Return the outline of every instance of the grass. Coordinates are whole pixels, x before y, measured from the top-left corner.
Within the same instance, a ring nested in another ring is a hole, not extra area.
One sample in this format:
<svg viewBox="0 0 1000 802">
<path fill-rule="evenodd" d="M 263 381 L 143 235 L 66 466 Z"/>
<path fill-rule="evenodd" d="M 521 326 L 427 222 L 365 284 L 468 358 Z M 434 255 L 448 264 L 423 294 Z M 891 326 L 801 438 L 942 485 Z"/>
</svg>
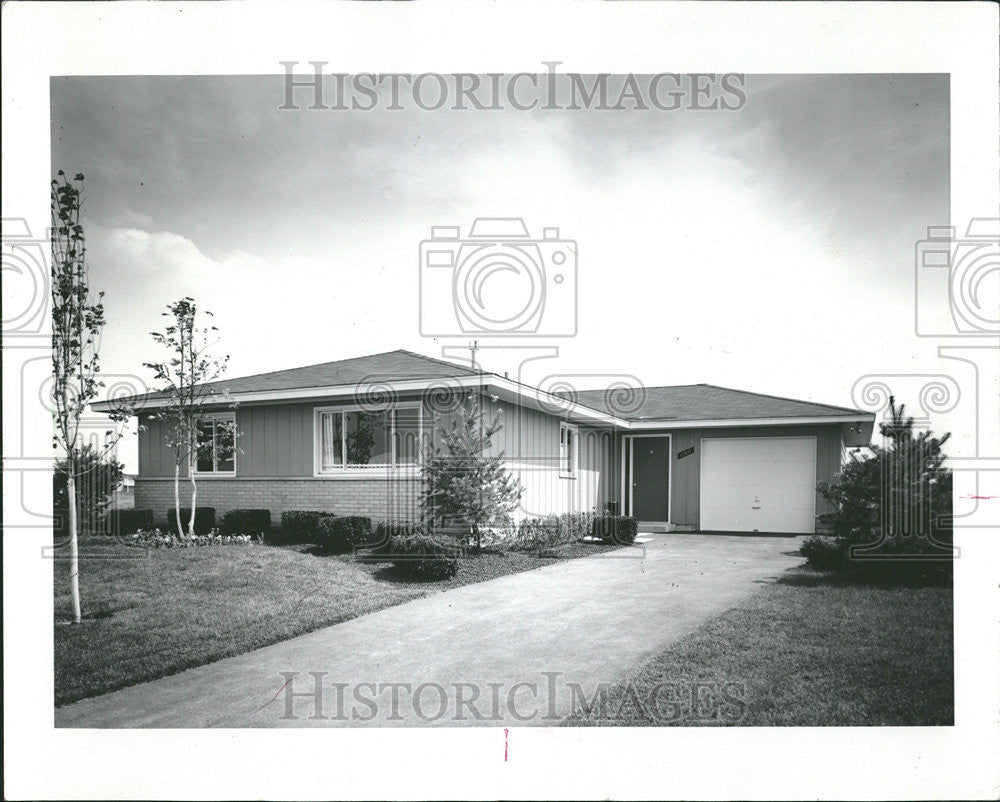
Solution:
<svg viewBox="0 0 1000 802">
<path fill-rule="evenodd" d="M 950 725 L 954 724 L 953 599 L 951 586 L 881 586 L 798 568 L 762 590 L 746 602 L 716 618 L 646 662 L 609 689 L 589 711 L 581 708 L 563 723 L 572 726 L 597 725 L 631 726 L 698 725 L 781 726 Z"/>
<path fill-rule="evenodd" d="M 81 554 L 80 579 L 84 624 L 66 625 L 71 616 L 67 562 L 55 560 L 55 704 L 61 705 L 167 675 L 248 651 L 439 591 L 547 565 L 557 560 L 596 554 L 614 547 L 580 543 L 557 549 L 553 558 L 521 553 L 485 553 L 460 560 L 458 575 L 446 581 L 421 583 L 399 578 L 389 562 L 363 562 L 352 556 L 322 556 L 312 547 L 258 545 L 145 550 L 90 538 Z"/>
</svg>

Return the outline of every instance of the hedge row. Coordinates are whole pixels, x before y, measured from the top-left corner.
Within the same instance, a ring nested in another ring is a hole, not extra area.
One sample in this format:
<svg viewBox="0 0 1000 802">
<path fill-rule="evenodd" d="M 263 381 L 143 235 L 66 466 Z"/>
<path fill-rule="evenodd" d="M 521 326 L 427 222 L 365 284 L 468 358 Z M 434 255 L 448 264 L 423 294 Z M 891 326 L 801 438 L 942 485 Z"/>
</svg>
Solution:
<svg viewBox="0 0 1000 802">
<path fill-rule="evenodd" d="M 110 533 L 118 535 L 130 535 L 141 530 L 152 530 L 155 526 L 154 513 L 152 509 L 122 509 L 110 511 L 108 517 Z"/>
<path fill-rule="evenodd" d="M 344 552 L 367 546 L 372 532 L 372 526 L 370 518 L 359 516 L 344 516 L 324 515 L 318 520 L 316 542 L 323 549 L 330 552 Z"/>
<path fill-rule="evenodd" d="M 265 533 L 271 528 L 271 512 L 267 509 L 235 509 L 225 513 L 222 519 L 220 530 L 221 535 L 246 534 L 256 535 Z"/>
<path fill-rule="evenodd" d="M 215 527 L 216 512 L 214 507 L 195 507 L 194 533 L 199 536 L 209 534 Z M 178 532 L 177 527 L 176 508 L 172 508 L 167 511 L 166 516 L 167 529 L 177 534 L 186 535 L 190 519 L 191 508 L 181 508 L 180 512 L 182 532 Z"/>
<path fill-rule="evenodd" d="M 428 531 L 425 525 L 421 523 L 405 521 L 383 521 L 377 525 L 369 542 L 372 554 L 376 556 L 391 556 L 393 538 L 408 537 L 416 535 L 427 535 Z"/>
<path fill-rule="evenodd" d="M 622 516 L 608 515 L 595 518 L 592 529 L 593 536 L 600 539 L 605 543 L 623 545 L 628 545 L 634 542 L 638 533 L 638 522 L 636 518 L 629 516 Z"/>
<path fill-rule="evenodd" d="M 289 542 L 315 543 L 330 552 L 340 552 L 368 546 L 377 556 L 391 556 L 393 539 L 403 539 L 401 543 L 416 543 L 422 548 L 428 544 L 418 539 L 429 537 L 428 529 L 421 523 L 392 521 L 379 523 L 373 528 L 371 519 L 363 516 L 340 516 L 324 511 L 289 510 L 282 513 L 280 526 Z M 526 519 L 517 524 L 494 531 L 487 541 L 494 545 L 522 549 L 550 548 L 591 536 L 612 544 L 628 545 L 634 542 L 637 532 L 637 520 L 629 516 L 601 515 L 586 511 Z M 266 509 L 239 509 L 228 511 L 222 518 L 220 531 L 222 535 L 267 533 L 272 524 L 270 511 Z M 123 535 L 154 528 L 154 515 L 152 509 L 114 510 L 117 521 L 117 533 Z M 197 507 L 195 514 L 195 534 L 206 535 L 216 527 L 216 513 L 213 507 Z M 166 512 L 167 530 L 176 533 L 176 515 L 173 509 Z M 185 530 L 190 517 L 190 508 L 181 508 L 182 525 Z M 437 542 L 452 542 L 441 538 Z"/>
<path fill-rule="evenodd" d="M 460 548 L 453 538 L 437 537 L 421 532 L 414 531 L 409 534 L 399 534 L 391 537 L 390 547 L 392 563 L 400 574 L 420 580 L 438 580 L 452 577 L 457 573 Z"/>
<path fill-rule="evenodd" d="M 630 516 L 602 515 L 592 512 L 579 512 L 525 519 L 514 526 L 499 533 L 496 537 L 498 544 L 520 549 L 544 549 L 574 542 L 586 537 L 595 537 L 607 543 L 625 545 L 633 543 L 638 532 L 636 519 Z"/>
<path fill-rule="evenodd" d="M 293 542 L 311 543 L 316 541 L 319 521 L 322 517 L 332 515 L 328 512 L 316 511 L 287 510 L 281 514 L 281 528 L 286 538 Z"/>
</svg>

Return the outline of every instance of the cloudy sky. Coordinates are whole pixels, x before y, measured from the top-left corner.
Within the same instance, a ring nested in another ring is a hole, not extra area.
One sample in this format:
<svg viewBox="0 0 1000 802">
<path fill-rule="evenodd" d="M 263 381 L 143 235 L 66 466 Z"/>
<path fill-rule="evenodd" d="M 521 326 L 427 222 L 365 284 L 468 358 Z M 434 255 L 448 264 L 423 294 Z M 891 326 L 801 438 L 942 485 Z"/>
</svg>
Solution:
<svg viewBox="0 0 1000 802">
<path fill-rule="evenodd" d="M 282 77 L 77 77 L 52 79 L 52 169 L 86 174 L 85 218 L 92 286 L 105 292 L 108 323 L 101 348 L 106 372 L 148 375 L 140 366 L 158 355 L 147 332 L 159 326 L 165 304 L 188 294 L 215 314 L 232 377 L 401 348 L 433 355 L 468 338 L 422 338 L 419 328 L 419 244 L 434 226 L 468 226 L 475 217 L 522 217 L 534 235 L 553 225 L 578 244 L 578 335 L 559 341 L 559 360 L 536 362 L 523 378 L 541 383 L 551 374 L 578 376 L 581 387 L 601 386 L 600 374 L 631 374 L 647 385 L 708 383 L 851 406 L 851 386 L 863 374 L 936 368 L 932 352 L 913 337 L 914 245 L 928 227 L 949 221 L 948 85 L 946 76 L 746 76 L 746 104 L 740 110 L 425 110 L 404 102 L 404 110 L 359 111 L 284 109 Z M 512 352 L 480 352 L 485 368 L 516 375 L 519 358 Z"/>
</svg>

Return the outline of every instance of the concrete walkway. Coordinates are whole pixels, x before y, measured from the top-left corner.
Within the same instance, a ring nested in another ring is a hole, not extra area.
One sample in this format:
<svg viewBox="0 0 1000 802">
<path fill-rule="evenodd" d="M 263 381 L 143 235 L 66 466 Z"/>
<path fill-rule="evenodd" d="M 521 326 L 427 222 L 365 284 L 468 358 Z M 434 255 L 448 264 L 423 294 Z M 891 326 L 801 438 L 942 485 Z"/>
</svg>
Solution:
<svg viewBox="0 0 1000 802">
<path fill-rule="evenodd" d="M 652 535 L 646 543 L 597 556 L 561 562 L 540 569 L 431 595 L 245 654 L 55 710 L 57 728 L 186 727 L 553 725 L 572 711 L 574 700 L 590 699 L 601 683 L 612 683 L 643 660 L 712 617 L 742 601 L 786 569 L 800 563 L 798 538 L 676 534 Z"/>
</svg>

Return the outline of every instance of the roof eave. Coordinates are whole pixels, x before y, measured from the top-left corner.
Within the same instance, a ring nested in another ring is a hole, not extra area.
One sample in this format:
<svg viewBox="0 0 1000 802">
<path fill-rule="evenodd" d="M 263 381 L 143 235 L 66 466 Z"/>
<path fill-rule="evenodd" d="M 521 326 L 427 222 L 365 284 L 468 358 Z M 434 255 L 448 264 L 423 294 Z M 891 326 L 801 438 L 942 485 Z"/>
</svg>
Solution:
<svg viewBox="0 0 1000 802">
<path fill-rule="evenodd" d="M 874 423 L 874 413 L 860 413 L 819 416 L 789 416 L 762 418 L 737 418 L 708 420 L 704 419 L 698 420 L 657 419 L 630 421 L 628 428 L 635 430 L 739 427 L 760 426 L 833 424 L 856 423 Z"/>
<path fill-rule="evenodd" d="M 235 405 L 252 403 L 285 402 L 314 399 L 319 400 L 352 399 L 369 403 L 379 398 L 415 392 L 481 389 L 495 390 L 506 400 L 524 403 L 531 408 L 562 415 L 578 422 L 627 428 L 627 421 L 533 387 L 491 374 L 467 375 L 462 376 L 394 381 L 377 381 L 370 384 L 361 384 L 228 393 L 204 397 L 200 402 L 203 406 L 223 404 Z M 135 414 L 152 411 L 166 406 L 167 399 L 138 398 L 131 401 Z M 108 413 L 118 409 L 122 402 L 109 401 L 94 402 L 91 406 L 95 412 Z"/>
</svg>

